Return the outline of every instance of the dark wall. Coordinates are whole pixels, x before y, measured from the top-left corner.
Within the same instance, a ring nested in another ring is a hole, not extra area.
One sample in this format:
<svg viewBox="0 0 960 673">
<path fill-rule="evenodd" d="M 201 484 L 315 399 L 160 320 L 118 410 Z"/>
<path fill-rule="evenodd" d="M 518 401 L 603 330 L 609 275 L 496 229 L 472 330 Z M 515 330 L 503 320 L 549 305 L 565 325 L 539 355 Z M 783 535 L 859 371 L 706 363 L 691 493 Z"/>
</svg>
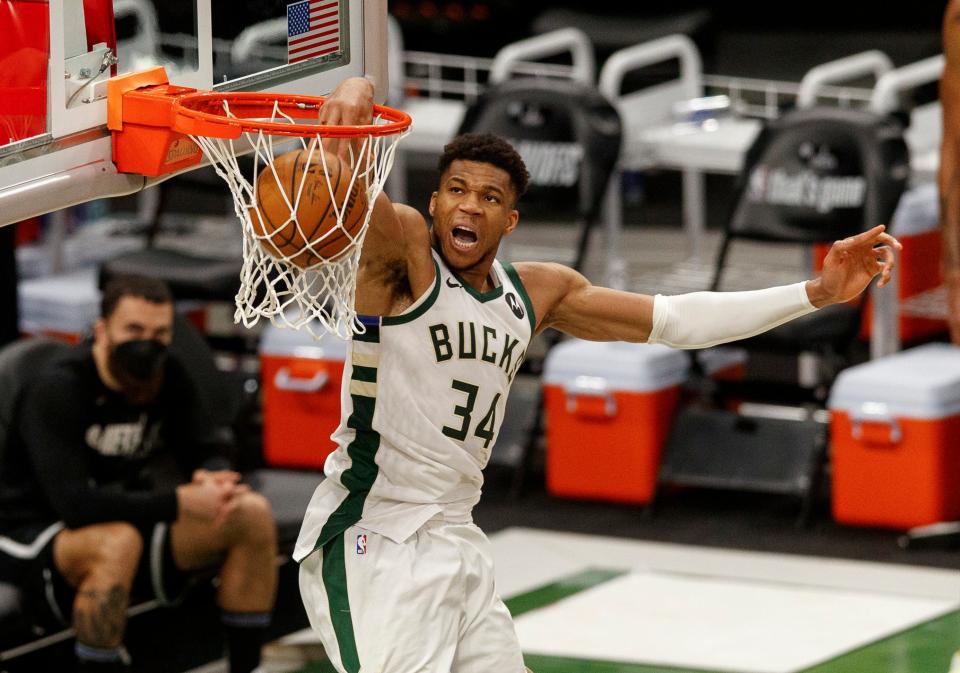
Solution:
<svg viewBox="0 0 960 673">
<path fill-rule="evenodd" d="M 800 2 L 760 2 L 756 0 L 730 0 L 707 2 L 700 0 L 645 0 L 629 3 L 622 0 L 537 0 L 518 3 L 501 0 L 389 0 L 390 12 L 399 19 L 412 49 L 441 52 L 438 47 L 453 47 L 448 53 L 493 52 L 502 45 L 529 34 L 534 20 L 545 12 L 564 9 L 579 11 L 591 16 L 607 16 L 633 20 L 647 18 L 653 21 L 686 12 L 706 10 L 713 16 L 715 28 L 722 31 L 756 30 L 795 31 L 799 30 L 856 31 L 939 31 L 945 0 L 916 0 L 908 4 L 900 2 L 865 2 L 861 0 L 804 0 Z"/>
<path fill-rule="evenodd" d="M 0 228 L 0 346 L 18 339 L 17 281 L 14 238 L 16 227 L 13 225 Z"/>
<path fill-rule="evenodd" d="M 809 67 L 872 47 L 883 49 L 899 66 L 940 52 L 940 27 L 945 0 L 917 0 L 908 4 L 835 0 L 805 0 L 798 2 L 731 0 L 708 2 L 701 0 L 644 0 L 627 4 L 620 0 L 538 0 L 520 3 L 495 0 L 389 0 L 390 11 L 402 25 L 406 49 L 489 57 L 508 43 L 563 25 L 576 25 L 587 32 L 596 47 L 598 64 L 614 50 L 674 32 L 690 34 L 700 49 L 706 72 L 775 79 L 798 80 Z"/>
<path fill-rule="evenodd" d="M 712 4 L 719 22 L 727 28 L 772 28 L 785 30 L 804 29 L 819 29 L 853 31 L 871 31 L 938 30 L 946 4 L 946 0 L 916 0 L 912 2 L 873 2 L 838 0 L 804 0 L 800 2 L 763 2 L 734 0 Z"/>
</svg>

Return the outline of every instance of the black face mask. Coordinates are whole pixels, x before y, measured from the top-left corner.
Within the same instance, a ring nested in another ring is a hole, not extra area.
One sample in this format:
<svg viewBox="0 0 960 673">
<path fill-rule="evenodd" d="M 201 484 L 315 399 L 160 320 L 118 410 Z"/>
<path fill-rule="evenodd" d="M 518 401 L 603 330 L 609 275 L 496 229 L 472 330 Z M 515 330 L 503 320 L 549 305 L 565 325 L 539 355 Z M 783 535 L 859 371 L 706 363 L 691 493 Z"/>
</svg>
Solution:
<svg viewBox="0 0 960 673">
<path fill-rule="evenodd" d="M 133 340 L 119 343 L 111 350 L 110 357 L 111 370 L 122 379 L 131 379 L 138 382 L 144 383 L 156 378 L 161 372 L 166 361 L 167 355 L 167 345 L 155 340 Z"/>
</svg>

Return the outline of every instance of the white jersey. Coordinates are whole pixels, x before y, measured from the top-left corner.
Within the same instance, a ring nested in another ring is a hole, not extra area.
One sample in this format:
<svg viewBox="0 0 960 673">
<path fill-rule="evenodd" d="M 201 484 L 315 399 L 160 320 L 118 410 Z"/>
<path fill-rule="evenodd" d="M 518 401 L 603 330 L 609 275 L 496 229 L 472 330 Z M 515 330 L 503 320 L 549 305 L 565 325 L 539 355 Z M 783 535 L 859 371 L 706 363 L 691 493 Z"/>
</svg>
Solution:
<svg viewBox="0 0 960 673">
<path fill-rule="evenodd" d="M 338 446 L 325 463 L 326 480 L 319 485 L 308 508 L 293 558 L 299 561 L 353 524 L 401 543 L 434 516 L 454 523 L 469 523 L 473 506 L 480 500 L 484 469 L 497 437 L 504 414 L 509 388 L 522 362 L 534 330 L 534 316 L 530 300 L 514 268 L 494 261 L 491 272 L 496 288 L 480 294 L 449 269 L 434 250 L 436 276 L 433 285 L 401 315 L 365 318 L 366 332 L 355 336 L 348 347 L 341 393 L 341 424 L 332 437 Z"/>
</svg>

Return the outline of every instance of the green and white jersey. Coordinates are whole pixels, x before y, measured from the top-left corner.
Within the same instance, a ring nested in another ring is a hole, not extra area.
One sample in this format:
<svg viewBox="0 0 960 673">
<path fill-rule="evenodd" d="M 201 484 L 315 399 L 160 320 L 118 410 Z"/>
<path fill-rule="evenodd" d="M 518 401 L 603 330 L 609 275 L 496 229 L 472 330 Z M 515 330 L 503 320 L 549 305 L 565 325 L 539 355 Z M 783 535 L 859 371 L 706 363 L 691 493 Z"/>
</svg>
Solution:
<svg viewBox="0 0 960 673">
<path fill-rule="evenodd" d="M 497 287 L 480 294 L 452 272 L 434 250 L 436 273 L 432 287 L 399 316 L 365 318 L 366 332 L 355 336 L 348 347 L 341 393 L 341 424 L 332 437 L 338 446 L 325 463 L 326 480 L 319 485 L 308 508 L 294 556 L 298 561 L 350 526 L 357 525 L 402 543 L 428 520 L 438 515 L 451 522 L 470 522 L 472 508 L 480 498 L 484 469 L 495 443 L 504 414 L 509 388 L 522 362 L 534 330 L 535 320 L 531 303 L 517 273 L 509 264 L 493 263 L 491 274 Z"/>
</svg>

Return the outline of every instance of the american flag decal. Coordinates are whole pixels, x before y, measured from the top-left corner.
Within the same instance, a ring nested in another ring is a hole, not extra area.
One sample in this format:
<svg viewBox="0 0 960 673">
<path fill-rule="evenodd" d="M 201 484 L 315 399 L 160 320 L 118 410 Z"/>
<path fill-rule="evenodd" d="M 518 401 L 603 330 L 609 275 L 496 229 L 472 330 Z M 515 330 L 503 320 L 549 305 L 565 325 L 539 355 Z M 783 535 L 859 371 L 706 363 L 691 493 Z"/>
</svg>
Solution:
<svg viewBox="0 0 960 673">
<path fill-rule="evenodd" d="M 318 56 L 335 52 L 340 49 L 340 31 L 339 0 L 302 0 L 287 5 L 288 33 L 288 63 L 293 63 Z"/>
</svg>

